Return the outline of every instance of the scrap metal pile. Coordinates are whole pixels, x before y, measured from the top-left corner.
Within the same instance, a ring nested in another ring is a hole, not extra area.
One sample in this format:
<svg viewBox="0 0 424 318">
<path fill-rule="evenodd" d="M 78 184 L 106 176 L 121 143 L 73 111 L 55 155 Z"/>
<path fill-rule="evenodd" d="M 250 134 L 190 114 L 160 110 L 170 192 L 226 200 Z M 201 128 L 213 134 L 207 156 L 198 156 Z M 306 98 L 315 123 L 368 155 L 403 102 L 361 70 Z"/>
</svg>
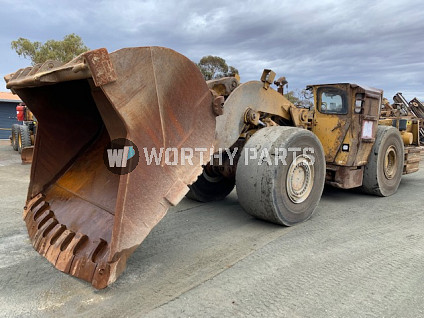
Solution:
<svg viewBox="0 0 424 318">
<path fill-rule="evenodd" d="M 402 94 L 399 92 L 393 97 L 394 103 L 392 104 L 386 99 L 383 100 L 383 108 L 381 112 L 381 117 L 389 119 L 404 118 L 412 121 L 416 121 L 419 123 L 420 141 L 423 146 L 424 144 L 424 104 L 415 97 L 408 102 Z"/>
</svg>

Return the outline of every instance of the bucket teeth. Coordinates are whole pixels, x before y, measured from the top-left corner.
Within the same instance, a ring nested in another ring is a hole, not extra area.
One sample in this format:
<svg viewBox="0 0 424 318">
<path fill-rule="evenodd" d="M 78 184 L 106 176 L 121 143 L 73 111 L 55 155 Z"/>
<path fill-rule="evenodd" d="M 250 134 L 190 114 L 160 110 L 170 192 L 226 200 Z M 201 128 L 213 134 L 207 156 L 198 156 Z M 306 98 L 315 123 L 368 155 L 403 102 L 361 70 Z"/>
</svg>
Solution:
<svg viewBox="0 0 424 318">
<path fill-rule="evenodd" d="M 79 248 L 85 244 L 89 238 L 85 235 L 80 233 L 76 233 L 75 235 L 64 250 L 60 253 L 57 259 L 56 264 L 56 268 L 64 272 L 69 273 L 70 268 L 75 255 Z"/>
<path fill-rule="evenodd" d="M 46 236 L 58 223 L 58 221 L 54 218 L 49 218 L 38 230 L 34 236 L 33 240 L 32 240 L 34 248 L 38 251 L 39 247 L 43 240 Z"/>
<path fill-rule="evenodd" d="M 97 254 L 107 247 L 106 241 L 100 240 L 95 240 L 97 241 L 92 241 L 83 249 L 81 251 L 74 259 L 72 263 L 71 270 L 71 275 L 78 277 L 87 281 L 92 282 L 92 279 L 97 266 L 97 263 L 92 259 L 95 259 L 95 255 Z"/>
<path fill-rule="evenodd" d="M 48 250 L 54 241 L 66 230 L 66 226 L 65 226 L 61 224 L 57 223 L 54 228 L 43 237 L 40 240 L 36 248 L 40 255 L 45 256 Z"/>
<path fill-rule="evenodd" d="M 44 210 L 44 211 L 39 214 L 38 213 L 38 217 L 35 221 L 31 216 L 31 218 L 27 223 L 28 232 L 31 239 L 33 239 L 38 230 L 41 228 L 44 223 L 48 221 L 48 219 L 53 217 L 53 213 L 49 210 Z"/>
<path fill-rule="evenodd" d="M 78 232 L 74 232 L 58 222 L 53 211 L 50 210 L 50 206 L 43 195 L 38 195 L 27 204 L 24 210 L 24 218 L 27 225 L 29 235 L 34 248 L 51 263 L 58 269 L 62 271 L 92 283 L 96 288 L 103 288 L 107 286 L 109 280 L 110 268 L 106 261 L 108 252 L 108 245 L 106 241 L 102 239 L 91 240 L 87 235 Z"/>
<path fill-rule="evenodd" d="M 45 256 L 48 261 L 54 265 L 56 265 L 57 260 L 61 252 L 66 249 L 72 239 L 75 235 L 76 234 L 68 229 L 67 229 L 58 237 L 54 244 L 50 247 Z"/>
<path fill-rule="evenodd" d="M 25 220 L 28 214 L 28 213 L 32 208 L 43 200 L 44 200 L 44 196 L 41 194 L 39 194 L 27 202 L 27 205 L 24 207 L 23 218 Z"/>
</svg>

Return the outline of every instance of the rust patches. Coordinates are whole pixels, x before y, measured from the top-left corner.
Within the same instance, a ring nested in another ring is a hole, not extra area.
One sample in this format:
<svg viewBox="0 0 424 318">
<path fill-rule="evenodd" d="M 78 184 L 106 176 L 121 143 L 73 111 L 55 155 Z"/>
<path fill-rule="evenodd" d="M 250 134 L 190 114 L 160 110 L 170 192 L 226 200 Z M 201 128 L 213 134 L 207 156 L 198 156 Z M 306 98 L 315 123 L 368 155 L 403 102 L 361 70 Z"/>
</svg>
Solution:
<svg viewBox="0 0 424 318">
<path fill-rule="evenodd" d="M 102 86 L 112 82 L 115 82 L 117 79 L 112 63 L 109 58 L 109 54 L 105 48 L 94 50 L 84 53 L 84 57 L 88 65 L 92 75 L 93 80 L 96 86 Z"/>
<path fill-rule="evenodd" d="M 54 228 L 41 239 L 36 249 L 41 254 L 39 255 L 45 256 L 45 255 L 50 247 L 57 239 L 66 229 L 65 225 L 60 224 L 56 224 Z"/>
<path fill-rule="evenodd" d="M 217 116 L 219 116 L 223 114 L 224 97 L 222 96 L 214 96 L 212 108 L 213 109 L 213 113 Z"/>
</svg>

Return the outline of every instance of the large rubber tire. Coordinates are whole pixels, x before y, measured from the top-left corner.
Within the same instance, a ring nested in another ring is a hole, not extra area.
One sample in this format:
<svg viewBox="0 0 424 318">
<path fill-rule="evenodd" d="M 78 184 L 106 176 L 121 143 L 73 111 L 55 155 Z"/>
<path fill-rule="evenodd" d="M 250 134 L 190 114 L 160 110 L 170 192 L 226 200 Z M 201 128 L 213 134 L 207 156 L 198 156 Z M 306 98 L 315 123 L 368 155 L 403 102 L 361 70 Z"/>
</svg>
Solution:
<svg viewBox="0 0 424 318">
<path fill-rule="evenodd" d="M 12 137 L 11 142 L 13 149 L 13 150 L 17 151 L 18 149 L 18 141 L 19 129 L 19 125 L 17 124 L 13 124 L 12 127 Z"/>
<path fill-rule="evenodd" d="M 21 153 L 23 148 L 28 147 L 29 147 L 32 145 L 31 138 L 31 134 L 28 126 L 24 125 L 19 125 L 18 145 L 18 149 L 19 153 Z"/>
<path fill-rule="evenodd" d="M 324 188 L 326 169 L 324 152 L 321 144 L 317 137 L 308 130 L 292 127 L 275 126 L 261 129 L 248 140 L 239 158 L 236 174 L 236 186 L 239 202 L 246 212 L 258 218 L 275 223 L 290 226 L 306 220 L 311 217 L 319 202 Z M 267 151 L 270 155 L 270 163 L 261 159 Z M 276 149 L 286 149 L 285 163 L 281 159 L 285 153 L 274 149 Z M 253 156 L 253 149 L 257 149 L 258 157 Z M 276 165 L 276 158 L 281 160 Z"/>
<path fill-rule="evenodd" d="M 208 202 L 222 200 L 234 189 L 235 184 L 235 180 L 223 177 L 218 175 L 216 176 L 209 176 L 204 168 L 202 175 L 201 173 L 196 182 L 189 186 L 190 190 L 186 195 L 187 198 L 197 201 L 202 202 Z"/>
<path fill-rule="evenodd" d="M 381 196 L 390 196 L 396 192 L 400 183 L 403 172 L 404 158 L 404 148 L 402 139 L 399 132 L 395 127 L 387 126 L 379 126 L 377 131 L 376 140 L 374 144 L 366 166 L 364 168 L 363 184 L 361 190 L 366 193 Z"/>
</svg>

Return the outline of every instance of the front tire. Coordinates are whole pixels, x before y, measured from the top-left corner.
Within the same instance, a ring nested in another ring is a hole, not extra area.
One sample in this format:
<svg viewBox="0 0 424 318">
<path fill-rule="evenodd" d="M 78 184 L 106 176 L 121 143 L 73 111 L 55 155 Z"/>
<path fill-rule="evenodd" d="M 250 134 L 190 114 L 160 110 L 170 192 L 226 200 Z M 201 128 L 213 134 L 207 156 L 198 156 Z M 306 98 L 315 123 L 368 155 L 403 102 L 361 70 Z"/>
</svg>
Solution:
<svg viewBox="0 0 424 318">
<path fill-rule="evenodd" d="M 203 170 L 203 172 L 193 184 L 189 186 L 190 190 L 186 195 L 187 198 L 197 201 L 202 202 L 208 202 L 222 200 L 234 189 L 235 184 L 235 180 L 230 178 L 226 178 L 221 175 L 217 175 L 210 173 L 206 166 Z"/>
<path fill-rule="evenodd" d="M 12 138 L 11 142 L 13 150 L 18 151 L 18 147 L 19 125 L 17 124 L 13 124 L 12 127 Z"/>
<path fill-rule="evenodd" d="M 326 169 L 324 151 L 318 138 L 308 130 L 292 127 L 275 126 L 261 129 L 254 134 L 247 142 L 241 154 L 236 171 L 236 188 L 240 204 L 246 212 L 258 218 L 275 223 L 290 226 L 309 219 L 320 201 L 324 186 Z M 263 160 L 268 152 L 269 160 Z M 251 154 L 257 152 L 257 157 Z"/>
<path fill-rule="evenodd" d="M 18 149 L 19 153 L 22 153 L 22 149 L 26 147 L 30 147 L 32 145 L 31 138 L 31 134 L 28 126 L 24 125 L 19 125 L 18 144 Z"/>
</svg>

